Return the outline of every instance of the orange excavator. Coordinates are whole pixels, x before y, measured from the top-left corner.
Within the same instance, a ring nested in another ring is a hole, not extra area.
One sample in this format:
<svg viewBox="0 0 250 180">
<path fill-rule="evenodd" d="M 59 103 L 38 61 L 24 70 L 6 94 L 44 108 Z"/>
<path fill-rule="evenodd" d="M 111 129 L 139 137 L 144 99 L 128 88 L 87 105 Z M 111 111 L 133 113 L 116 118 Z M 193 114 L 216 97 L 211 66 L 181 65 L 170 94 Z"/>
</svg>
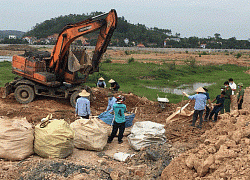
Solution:
<svg viewBox="0 0 250 180">
<path fill-rule="evenodd" d="M 113 33 L 117 25 L 117 16 L 116 12 L 113 8 L 110 12 L 95 16 L 78 23 L 67 25 L 65 26 L 59 36 L 51 54 L 42 53 L 41 51 L 35 53 L 31 52 L 25 52 L 24 55 L 14 55 L 12 61 L 12 73 L 16 74 L 20 77 L 15 78 L 12 82 L 5 84 L 5 92 L 3 96 L 5 99 L 9 94 L 13 93 L 17 101 L 24 104 L 33 101 L 36 95 L 40 95 L 61 98 L 70 98 L 70 104 L 74 107 L 80 91 L 87 88 L 81 84 L 86 82 L 88 75 L 99 71 L 99 64 L 102 56 L 105 52 L 110 41 Z M 92 58 L 88 56 L 85 48 L 73 46 L 72 42 L 81 36 L 91 33 L 100 29 L 100 31 Z"/>
</svg>

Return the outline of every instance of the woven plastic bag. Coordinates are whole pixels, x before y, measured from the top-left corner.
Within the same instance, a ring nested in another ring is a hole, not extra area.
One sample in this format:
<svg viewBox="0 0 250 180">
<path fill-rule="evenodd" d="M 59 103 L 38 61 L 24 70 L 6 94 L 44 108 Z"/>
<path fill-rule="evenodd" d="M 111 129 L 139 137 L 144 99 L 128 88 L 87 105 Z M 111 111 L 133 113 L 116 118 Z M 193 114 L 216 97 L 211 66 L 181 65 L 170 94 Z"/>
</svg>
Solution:
<svg viewBox="0 0 250 180">
<path fill-rule="evenodd" d="M 6 117 L 1 117 L 0 120 L 0 158 L 1 158 L 9 160 L 22 160 L 29 156 L 33 154 L 34 129 L 33 128 L 31 124 L 25 119 L 27 118 L 18 118 L 16 117 L 11 119 Z"/>
<path fill-rule="evenodd" d="M 74 122 L 70 125 L 75 132 L 74 144 L 76 148 L 82 149 L 89 150 L 101 151 L 106 146 L 108 137 L 108 133 L 107 131 L 99 121 L 96 117 L 89 119 L 79 119 Z"/>
<path fill-rule="evenodd" d="M 132 128 L 131 130 L 131 134 L 128 136 L 128 140 L 132 148 L 136 150 L 140 150 L 141 148 L 149 146 L 153 144 L 160 143 L 165 143 L 166 141 L 164 125 L 157 123 L 149 121 L 143 121 L 141 122 L 136 122 Z"/>
<path fill-rule="evenodd" d="M 70 127 L 70 126 L 66 121 L 62 119 L 60 120 L 55 119 L 53 120 L 45 120 L 41 123 L 36 126 L 35 129 L 35 134 L 34 149 L 35 153 L 42 157 L 49 158 L 65 158 L 71 154 L 73 153 L 74 144 L 73 143 L 74 136 L 74 132 Z"/>
</svg>

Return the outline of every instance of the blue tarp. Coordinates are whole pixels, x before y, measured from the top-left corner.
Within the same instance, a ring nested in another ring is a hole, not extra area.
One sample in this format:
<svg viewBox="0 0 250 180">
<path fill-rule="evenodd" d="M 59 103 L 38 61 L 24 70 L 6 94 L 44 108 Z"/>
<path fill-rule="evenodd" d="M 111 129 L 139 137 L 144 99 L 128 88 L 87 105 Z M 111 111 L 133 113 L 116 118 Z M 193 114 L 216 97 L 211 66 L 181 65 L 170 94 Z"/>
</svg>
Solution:
<svg viewBox="0 0 250 180">
<path fill-rule="evenodd" d="M 106 111 L 102 113 L 97 117 L 107 124 L 111 125 L 112 122 L 114 117 L 114 114 L 111 114 L 110 111 Z M 126 120 L 125 125 L 126 129 L 128 127 L 131 127 L 133 124 L 132 123 L 135 117 L 135 115 L 136 114 L 132 113 L 129 115 L 125 115 L 125 120 Z"/>
</svg>

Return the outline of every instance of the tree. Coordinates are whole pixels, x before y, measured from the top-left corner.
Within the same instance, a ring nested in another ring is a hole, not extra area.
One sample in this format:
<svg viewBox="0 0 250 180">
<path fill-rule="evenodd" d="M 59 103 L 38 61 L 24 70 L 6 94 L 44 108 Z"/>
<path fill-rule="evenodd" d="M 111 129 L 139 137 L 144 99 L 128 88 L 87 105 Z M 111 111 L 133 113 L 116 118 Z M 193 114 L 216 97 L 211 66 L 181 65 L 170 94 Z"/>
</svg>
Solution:
<svg viewBox="0 0 250 180">
<path fill-rule="evenodd" d="M 218 33 L 216 33 L 214 34 L 215 40 L 217 40 L 221 39 L 221 35 Z"/>
</svg>

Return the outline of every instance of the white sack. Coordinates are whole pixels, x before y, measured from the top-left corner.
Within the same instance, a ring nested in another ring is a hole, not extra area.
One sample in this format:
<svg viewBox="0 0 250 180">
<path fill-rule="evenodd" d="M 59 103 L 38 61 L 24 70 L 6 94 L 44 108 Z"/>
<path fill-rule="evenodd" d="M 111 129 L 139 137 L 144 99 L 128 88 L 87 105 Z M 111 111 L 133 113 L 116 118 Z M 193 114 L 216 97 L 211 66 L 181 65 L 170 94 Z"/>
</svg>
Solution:
<svg viewBox="0 0 250 180">
<path fill-rule="evenodd" d="M 133 126 L 131 130 L 131 134 L 128 136 L 128 140 L 132 148 L 136 150 L 140 150 L 143 147 L 149 146 L 152 144 L 160 143 L 164 143 L 166 141 L 164 125 L 157 123 L 149 121 L 144 121 L 142 122 L 136 122 Z"/>
<path fill-rule="evenodd" d="M 11 119 L 6 117 L 2 117 L 4 118 L 0 118 L 0 158 L 11 160 L 22 160 L 34 153 L 33 152 L 34 130 L 31 124 L 25 119 L 27 118 L 18 118 L 16 117 Z"/>
<path fill-rule="evenodd" d="M 75 131 L 75 135 L 74 142 L 75 147 L 82 149 L 88 150 L 92 150 L 101 151 L 106 146 L 108 138 L 108 134 L 107 131 L 99 121 L 99 120 L 95 118 L 90 118 L 92 119 L 79 119 L 74 122 L 70 125 L 73 130 Z"/>
</svg>

